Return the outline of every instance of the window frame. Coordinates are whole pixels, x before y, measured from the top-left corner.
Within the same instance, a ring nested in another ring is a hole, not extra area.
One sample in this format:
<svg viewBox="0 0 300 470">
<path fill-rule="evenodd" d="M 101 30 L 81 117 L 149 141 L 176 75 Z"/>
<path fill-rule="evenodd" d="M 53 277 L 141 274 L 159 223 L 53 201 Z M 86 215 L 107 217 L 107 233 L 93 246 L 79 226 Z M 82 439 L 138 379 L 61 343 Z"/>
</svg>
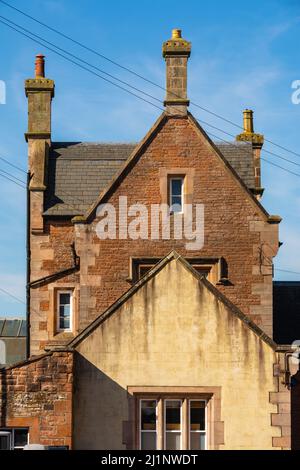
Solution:
<svg viewBox="0 0 300 470">
<path fill-rule="evenodd" d="M 172 214 L 182 214 L 184 213 L 185 195 L 185 175 L 180 174 L 176 175 L 177 174 L 171 174 L 173 175 L 168 175 L 168 202 L 171 215 Z M 182 181 L 180 198 L 181 196 L 181 211 L 175 212 L 172 209 L 173 204 L 172 203 L 172 199 L 173 195 L 172 190 L 172 182 L 177 180 L 178 182 L 178 180 Z"/>
<path fill-rule="evenodd" d="M 176 430 L 167 430 L 166 413 L 167 408 L 166 403 L 168 402 L 177 401 L 181 403 L 180 408 L 180 449 L 176 449 L 179 450 L 183 450 L 183 412 L 182 407 L 183 409 L 183 403 L 185 398 L 179 398 L 173 397 L 175 398 L 171 398 L 165 397 L 167 398 L 162 398 L 163 402 L 163 415 L 164 417 L 162 425 L 163 426 L 164 440 L 163 439 L 164 446 L 164 450 L 168 450 L 166 449 L 167 437 L 167 432 L 179 432 Z"/>
<path fill-rule="evenodd" d="M 208 403 L 207 399 L 201 398 L 189 398 L 188 401 L 188 447 L 190 451 L 191 449 L 191 432 L 195 433 L 204 434 L 205 436 L 205 444 L 204 449 L 200 449 L 203 450 L 207 450 L 207 440 L 208 432 L 207 407 Z M 191 402 L 195 402 L 193 401 L 203 401 L 205 404 L 204 409 L 205 417 L 204 421 L 205 425 L 205 428 L 203 432 L 202 430 L 196 431 L 192 431 L 191 428 Z"/>
<path fill-rule="evenodd" d="M 1 449 L 4 450 L 12 450 L 12 432 L 11 432 L 8 430 L 0 430 L 0 436 L 4 436 L 9 438 L 9 449 Z"/>
<path fill-rule="evenodd" d="M 139 421 L 138 425 L 139 431 L 139 449 L 142 450 L 142 433 L 152 432 L 153 434 L 153 431 L 147 430 L 142 430 L 142 402 L 145 401 L 155 401 L 156 404 L 155 409 L 156 420 L 155 422 L 156 428 L 155 426 L 156 442 L 156 449 L 154 450 L 157 450 L 158 432 L 158 414 L 157 410 L 158 406 L 158 399 L 154 397 L 142 397 L 144 398 L 139 398 Z"/>
<path fill-rule="evenodd" d="M 29 428 L 27 427 L 17 427 L 13 428 L 0 428 L 0 435 L 5 435 L 9 436 L 10 445 L 10 449 L 8 450 L 23 450 L 25 446 L 29 444 L 30 440 Z M 20 430 L 24 430 L 27 431 L 27 441 L 25 445 L 23 446 L 15 446 L 15 432 Z"/>
<path fill-rule="evenodd" d="M 208 398 L 200 394 L 194 395 L 173 393 L 175 394 L 150 394 L 152 395 L 143 394 L 136 396 L 137 402 L 136 410 L 137 424 L 136 428 L 138 437 L 136 442 L 137 446 L 137 449 L 142 450 L 142 445 L 141 436 L 142 432 L 148 432 L 141 430 L 141 408 L 142 401 L 156 401 L 156 450 L 166 450 L 166 433 L 171 431 L 166 431 L 166 402 L 171 401 L 181 401 L 180 420 L 180 449 L 177 450 L 190 450 L 190 403 L 193 401 L 203 401 L 205 404 L 205 431 L 200 431 L 199 433 L 205 434 L 205 446 L 203 450 L 208 450 L 208 438 L 209 434 L 208 409 L 211 398 Z"/>
<path fill-rule="evenodd" d="M 213 284 L 216 285 L 221 284 L 222 278 L 228 277 L 227 267 L 224 265 L 227 265 L 226 261 L 222 258 L 215 258 L 185 257 L 186 261 L 201 275 L 201 269 L 207 272 L 206 278 Z M 151 269 L 163 259 L 158 257 L 140 256 L 142 257 L 129 257 L 129 277 L 127 278 L 127 282 L 134 283 L 140 280 L 145 274 L 142 276 L 140 276 L 140 266 L 143 267 L 147 266 Z"/>
<path fill-rule="evenodd" d="M 74 295 L 73 294 L 73 290 L 69 289 L 57 289 L 56 294 L 56 326 L 57 332 L 61 333 L 64 332 L 72 332 L 73 330 L 73 299 Z M 69 294 L 70 296 L 70 327 L 68 328 L 61 328 L 60 325 L 60 295 L 62 294 Z"/>
</svg>

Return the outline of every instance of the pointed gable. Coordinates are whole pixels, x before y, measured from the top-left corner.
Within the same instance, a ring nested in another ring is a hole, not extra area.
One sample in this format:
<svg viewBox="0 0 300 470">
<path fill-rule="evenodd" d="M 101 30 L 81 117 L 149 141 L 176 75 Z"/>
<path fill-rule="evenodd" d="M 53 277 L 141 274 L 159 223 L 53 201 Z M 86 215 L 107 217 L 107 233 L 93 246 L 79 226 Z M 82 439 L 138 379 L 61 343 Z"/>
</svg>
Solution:
<svg viewBox="0 0 300 470">
<path fill-rule="evenodd" d="M 70 344 L 76 351 L 77 374 L 75 384 L 75 399 L 76 404 L 74 420 L 77 448 L 88 444 L 93 434 L 95 416 L 101 416 L 100 429 L 107 432 L 97 432 L 95 448 L 106 448 L 110 429 L 118 429 L 115 423 L 128 421 L 128 416 L 135 416 L 134 407 L 139 397 L 165 393 L 196 394 L 200 390 L 210 390 L 210 397 L 219 389 L 219 397 L 213 395 L 221 408 L 220 420 L 225 422 L 225 448 L 246 449 L 272 448 L 272 436 L 277 435 L 271 425 L 270 414 L 276 411 L 275 406 L 269 403 L 269 392 L 274 390 L 273 366 L 276 361 L 275 345 L 266 335 L 203 279 L 175 253 L 171 253 L 139 282 Z M 121 442 L 122 436 L 119 429 L 119 434 L 114 436 L 115 442 Z M 261 430 L 253 434 L 253 427 Z"/>
<path fill-rule="evenodd" d="M 244 314 L 203 276 L 202 276 L 184 259 L 176 251 L 172 252 L 162 260 L 139 281 L 74 339 L 69 345 L 76 348 L 81 342 L 86 340 L 97 328 L 111 317 L 121 311 L 122 307 L 128 313 L 127 303 L 130 311 L 134 303 L 133 297 L 147 297 L 147 306 L 144 302 L 141 314 L 146 316 L 153 308 L 153 304 L 159 302 L 165 307 L 159 310 L 168 315 L 174 310 L 174 316 L 185 318 L 192 302 L 195 302 L 194 315 L 202 317 L 206 315 L 213 316 L 220 314 L 226 317 L 226 321 L 232 316 L 241 327 L 248 329 L 273 349 L 278 345 Z"/>
</svg>

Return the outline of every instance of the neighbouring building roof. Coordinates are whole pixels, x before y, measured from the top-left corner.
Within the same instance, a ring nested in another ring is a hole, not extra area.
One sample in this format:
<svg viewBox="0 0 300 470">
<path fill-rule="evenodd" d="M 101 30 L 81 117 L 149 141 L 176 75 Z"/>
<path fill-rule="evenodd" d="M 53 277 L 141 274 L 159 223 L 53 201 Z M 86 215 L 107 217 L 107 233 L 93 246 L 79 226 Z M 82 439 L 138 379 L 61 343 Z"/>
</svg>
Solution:
<svg viewBox="0 0 300 470">
<path fill-rule="evenodd" d="M 0 368 L 22 361 L 26 358 L 26 320 L 18 318 L 0 318 Z"/>
<path fill-rule="evenodd" d="M 52 143 L 49 155 L 48 184 L 45 199 L 45 216 L 72 216 L 83 214 L 95 202 L 101 191 L 107 187 L 114 177 L 121 169 L 137 145 L 136 143 L 96 143 L 70 142 L 60 143 Z M 249 189 L 255 188 L 254 175 L 252 145 L 243 142 L 223 143 L 215 142 L 216 145 L 229 163 L 236 171 Z"/>
<path fill-rule="evenodd" d="M 22 319 L 0 318 L 0 337 L 26 337 L 26 320 Z"/>
<path fill-rule="evenodd" d="M 273 285 L 273 333 L 274 341 L 280 344 L 290 344 L 296 340 L 300 340 L 300 282 L 294 281 L 275 281 Z"/>
</svg>

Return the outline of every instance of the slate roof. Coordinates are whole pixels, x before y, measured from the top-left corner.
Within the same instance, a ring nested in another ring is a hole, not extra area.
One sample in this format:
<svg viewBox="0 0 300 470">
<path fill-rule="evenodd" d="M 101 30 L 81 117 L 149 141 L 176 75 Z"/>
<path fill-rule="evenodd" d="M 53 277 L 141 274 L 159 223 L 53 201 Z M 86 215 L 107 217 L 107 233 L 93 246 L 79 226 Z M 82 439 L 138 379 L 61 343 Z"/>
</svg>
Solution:
<svg viewBox="0 0 300 470">
<path fill-rule="evenodd" d="M 300 340 L 300 282 L 294 281 L 275 281 L 273 284 L 273 333 L 274 341 L 280 344 L 290 344 L 296 340 Z"/>
<path fill-rule="evenodd" d="M 120 170 L 137 145 L 136 143 L 108 143 L 58 142 L 52 144 L 49 156 L 48 181 L 47 190 L 45 196 L 45 209 L 44 214 L 48 216 L 72 216 L 84 214 L 89 207 L 95 202 L 101 191 L 105 189 Z M 228 144 L 215 142 L 216 145 L 230 164 L 249 188 L 255 188 L 254 177 L 252 147 L 249 143 L 236 142 Z"/>
</svg>

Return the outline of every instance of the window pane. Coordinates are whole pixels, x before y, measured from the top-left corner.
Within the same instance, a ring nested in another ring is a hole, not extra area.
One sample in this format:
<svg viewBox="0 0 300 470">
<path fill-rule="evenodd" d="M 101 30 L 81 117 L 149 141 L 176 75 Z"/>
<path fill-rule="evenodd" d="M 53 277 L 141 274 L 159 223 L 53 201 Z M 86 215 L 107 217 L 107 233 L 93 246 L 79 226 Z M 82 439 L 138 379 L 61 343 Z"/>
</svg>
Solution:
<svg viewBox="0 0 300 470">
<path fill-rule="evenodd" d="M 141 430 L 156 430 L 156 401 L 154 400 L 142 400 L 141 403 Z"/>
<path fill-rule="evenodd" d="M 167 431 L 176 430 L 181 430 L 181 401 L 179 400 L 173 401 L 166 401 L 166 429 Z"/>
<path fill-rule="evenodd" d="M 0 450 L 10 450 L 10 435 L 2 434 L 0 432 Z"/>
<path fill-rule="evenodd" d="M 176 205 L 176 204 L 181 206 L 182 204 L 182 197 L 180 196 L 175 196 L 173 195 L 171 199 L 171 203 L 172 205 Z"/>
<path fill-rule="evenodd" d="M 24 447 L 27 444 L 28 440 L 28 430 L 26 429 L 15 429 L 14 432 L 14 446 L 20 447 Z"/>
<path fill-rule="evenodd" d="M 211 268 L 208 268 L 197 265 L 193 265 L 192 263 L 193 268 L 201 275 L 205 277 L 207 277 L 210 272 Z"/>
<path fill-rule="evenodd" d="M 166 435 L 166 449 L 169 450 L 180 450 L 181 446 L 181 432 L 167 432 Z"/>
<path fill-rule="evenodd" d="M 70 314 L 70 305 L 60 305 L 60 314 L 63 316 L 69 316 Z"/>
<path fill-rule="evenodd" d="M 190 450 L 205 450 L 205 433 L 195 432 L 191 432 L 190 435 Z"/>
<path fill-rule="evenodd" d="M 71 305 L 71 293 L 60 293 L 59 296 L 59 328 L 62 329 L 70 329 L 70 325 Z"/>
<path fill-rule="evenodd" d="M 144 450 L 156 450 L 156 432 L 142 432 L 141 435 L 141 449 Z"/>
<path fill-rule="evenodd" d="M 181 196 L 182 192 L 183 179 L 172 179 L 171 182 L 171 194 L 174 196 Z"/>
<path fill-rule="evenodd" d="M 70 318 L 68 317 L 60 317 L 60 329 L 70 329 Z"/>
<path fill-rule="evenodd" d="M 154 265 L 139 265 L 139 278 L 143 277 L 146 273 L 150 271 L 150 269 L 152 269 Z"/>
<path fill-rule="evenodd" d="M 70 304 L 70 293 L 61 293 L 59 297 L 60 297 L 60 305 L 65 305 Z"/>
<path fill-rule="evenodd" d="M 205 403 L 206 402 L 198 400 L 200 401 L 190 401 L 190 427 L 191 431 L 201 430 L 205 430 Z"/>
<path fill-rule="evenodd" d="M 181 199 L 180 197 L 178 201 L 178 199 L 177 197 L 173 197 L 171 203 L 171 212 L 175 213 L 182 212 L 182 206 Z"/>
</svg>

